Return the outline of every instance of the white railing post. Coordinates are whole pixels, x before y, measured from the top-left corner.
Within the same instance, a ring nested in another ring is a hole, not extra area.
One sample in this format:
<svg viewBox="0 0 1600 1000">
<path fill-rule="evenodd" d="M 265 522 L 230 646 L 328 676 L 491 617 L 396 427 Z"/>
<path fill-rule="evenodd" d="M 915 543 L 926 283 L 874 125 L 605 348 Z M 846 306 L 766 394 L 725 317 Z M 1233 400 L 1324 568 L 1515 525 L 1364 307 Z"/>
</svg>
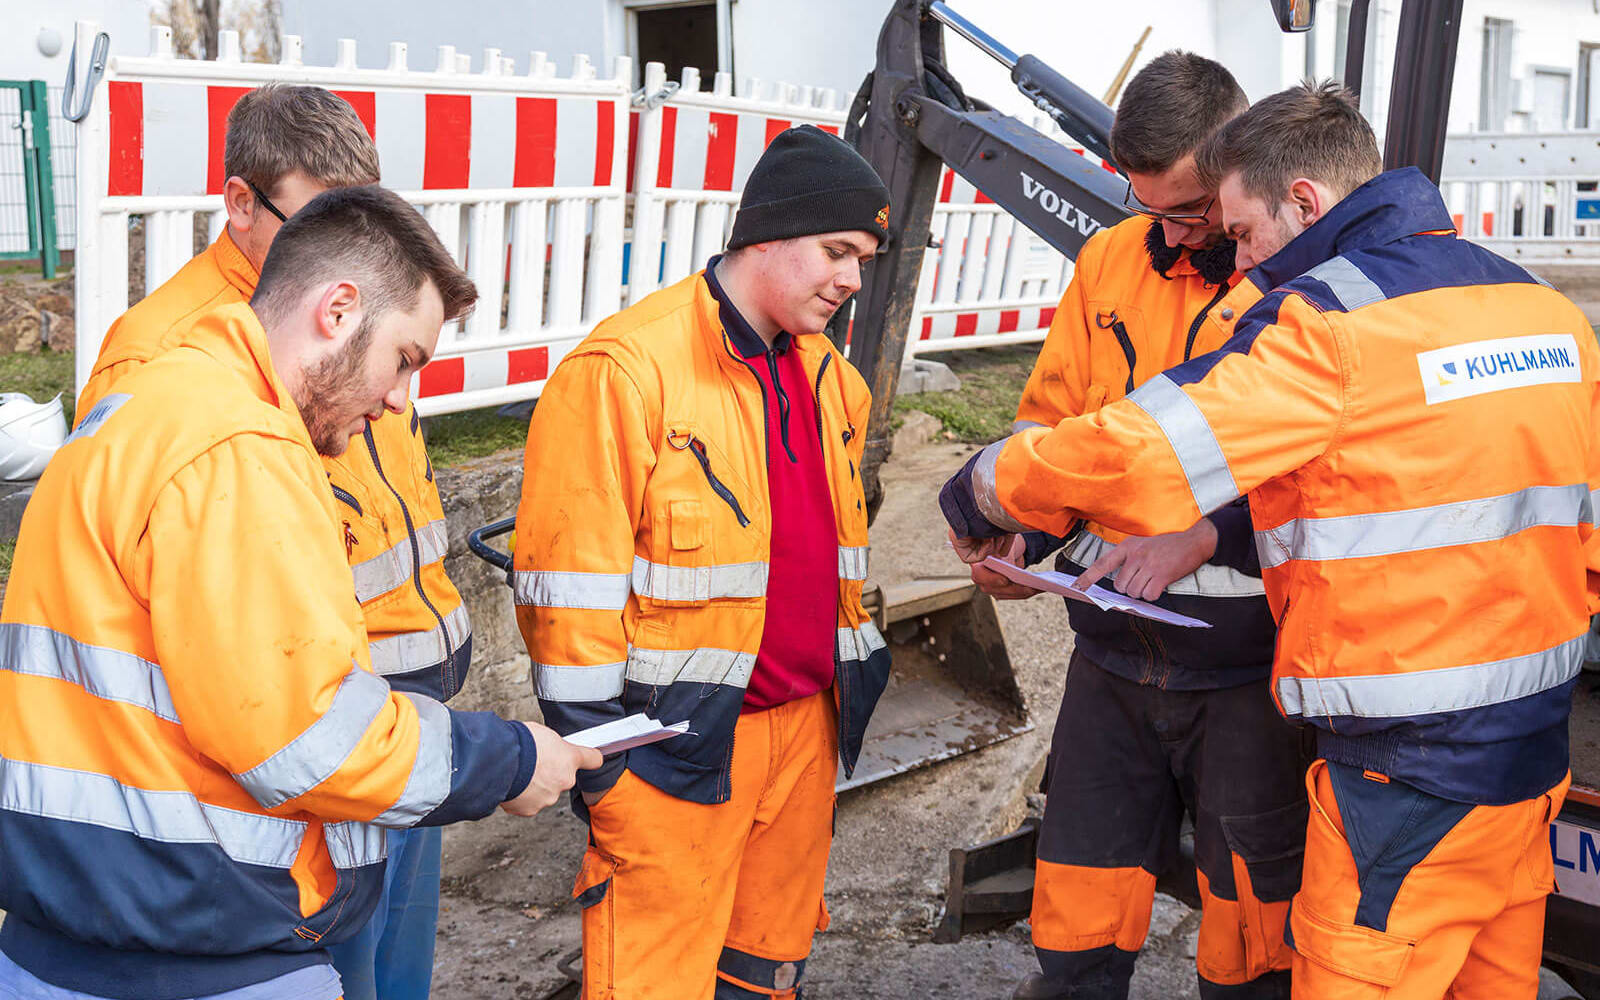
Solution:
<svg viewBox="0 0 1600 1000">
<path fill-rule="evenodd" d="M 659 287 L 664 213 L 659 191 L 658 177 L 664 115 L 663 105 L 652 101 L 652 96 L 660 93 L 666 85 L 666 73 L 662 63 L 651 62 L 644 67 L 642 94 L 646 103 L 636 111 L 639 116 L 636 140 L 634 177 L 634 215 L 633 238 L 629 254 L 627 301 L 632 304 Z"/>
</svg>

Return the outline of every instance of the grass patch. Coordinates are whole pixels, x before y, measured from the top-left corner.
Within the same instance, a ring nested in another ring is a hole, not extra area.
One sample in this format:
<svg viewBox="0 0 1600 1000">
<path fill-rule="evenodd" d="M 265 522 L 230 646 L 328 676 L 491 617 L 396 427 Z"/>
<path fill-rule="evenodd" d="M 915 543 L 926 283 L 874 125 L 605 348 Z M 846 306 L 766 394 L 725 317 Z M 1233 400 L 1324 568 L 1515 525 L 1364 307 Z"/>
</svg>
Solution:
<svg viewBox="0 0 1600 1000">
<path fill-rule="evenodd" d="M 45 402 L 60 393 L 69 427 L 73 419 L 75 401 L 73 352 L 42 351 L 38 353 L 0 354 L 0 392 L 25 392 L 37 402 Z"/>
<path fill-rule="evenodd" d="M 14 539 L 7 541 L 0 541 L 0 594 L 4 591 L 11 570 L 16 544 Z"/>
<path fill-rule="evenodd" d="M 1029 344 L 919 355 L 927 359 L 944 363 L 962 380 L 960 391 L 902 394 L 896 398 L 893 409 L 897 422 L 908 411 L 924 411 L 940 420 L 946 434 L 955 439 L 975 443 L 988 443 L 1006 435 L 1012 425 L 1022 390 L 1037 358 L 1040 345 Z"/>
<path fill-rule="evenodd" d="M 528 423 L 526 419 L 498 415 L 496 407 L 441 415 L 424 419 L 424 433 L 430 458 L 436 466 L 447 467 L 509 449 L 523 450 L 526 442 Z"/>
</svg>

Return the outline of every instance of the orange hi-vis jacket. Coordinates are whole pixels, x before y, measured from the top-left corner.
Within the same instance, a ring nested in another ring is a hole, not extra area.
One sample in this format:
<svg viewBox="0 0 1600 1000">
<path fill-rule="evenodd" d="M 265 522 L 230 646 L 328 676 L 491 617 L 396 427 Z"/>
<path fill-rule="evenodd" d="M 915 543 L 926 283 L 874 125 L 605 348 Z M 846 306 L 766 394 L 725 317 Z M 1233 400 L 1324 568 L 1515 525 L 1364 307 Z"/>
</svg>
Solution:
<svg viewBox="0 0 1600 1000">
<path fill-rule="evenodd" d="M 608 758 L 604 769 L 579 773 L 579 787 L 592 793 L 609 789 L 625 767 L 652 785 L 689 801 L 719 803 L 729 798 L 733 732 L 763 635 L 771 522 L 768 492 L 765 397 L 759 379 L 730 343 L 702 271 L 608 318 L 558 365 L 531 420 L 515 553 L 517 618 L 533 662 L 533 680 L 547 723 L 562 734 L 641 711 L 670 724 L 688 719 L 693 733 Z M 823 459 L 829 471 L 838 536 L 839 580 L 835 692 L 839 707 L 839 748 L 846 775 L 854 768 L 868 719 L 887 681 L 890 654 L 860 603 L 867 567 L 867 517 L 858 470 L 871 396 L 863 380 L 821 334 L 793 340 L 815 390 Z"/>
<path fill-rule="evenodd" d="M 157 1000 L 223 991 L 327 959 L 322 949 L 360 930 L 380 897 L 385 827 L 436 825 L 485 815 L 528 784 L 536 758 L 528 728 L 485 713 L 458 713 L 423 695 L 398 693 L 372 671 L 326 476 L 294 403 L 272 366 L 265 335 L 247 304 L 215 309 L 195 323 L 182 344 L 122 379 L 82 419 L 41 479 L 23 522 L 0 622 L 0 905 L 0 950 L 45 981 L 96 995 L 126 996 L 131 982 Z"/>
<path fill-rule="evenodd" d="M 1254 286 L 1231 274 L 1222 280 L 1207 280 L 1187 249 L 1175 254 L 1159 242 L 1161 270 L 1153 246 L 1162 239 L 1160 225 L 1136 216 L 1094 235 L 1084 246 L 1019 404 L 1014 430 L 1045 426 L 1100 409 L 1167 369 L 1222 346 L 1231 335 L 1235 319 L 1261 296 Z M 1248 509 L 1242 500 L 1210 515 L 1219 537 L 1216 553 L 1204 566 L 1170 584 L 1158 602 L 1164 607 L 1211 623 L 1215 629 L 1199 630 L 1154 623 L 1080 602 L 1066 602 L 1078 646 L 1096 664 L 1130 680 L 1177 690 L 1216 689 L 1265 680 L 1271 670 L 1275 633 L 1256 562 Z M 1090 522 L 1068 540 L 1036 532 L 1028 535 L 1027 562 L 1036 563 L 1062 544 L 1062 571 L 1080 573 L 1126 536 L 1102 524 Z"/>
<path fill-rule="evenodd" d="M 463 600 L 446 573 L 447 525 L 414 405 L 401 414 L 388 413 L 368 426 L 340 458 L 324 458 L 357 595 L 364 611 L 374 669 L 397 688 L 447 700 L 461 688 L 470 662 L 471 624 Z M 79 420 L 125 376 L 182 340 L 196 319 L 220 305 L 249 301 L 259 276 L 225 230 L 210 247 L 111 325 L 78 403 Z"/>
<path fill-rule="evenodd" d="M 1267 593 L 1280 627 L 1273 688 L 1284 715 L 1319 727 L 1319 751 L 1329 759 L 1386 774 L 1440 797 L 1485 805 L 1526 800 L 1556 785 L 1567 771 L 1567 716 L 1600 579 L 1592 491 L 1600 482 L 1600 352 L 1580 310 L 1521 268 L 1455 236 L 1439 192 L 1411 168 L 1380 174 L 1249 275 L 1268 294 L 1242 318 L 1226 347 L 1154 378 L 1122 402 L 1048 430 L 1026 430 L 985 450 L 945 490 L 940 500 L 957 533 L 983 535 L 1029 527 L 1058 531 L 1079 515 L 1137 534 L 1169 533 L 1248 492 Z"/>
</svg>

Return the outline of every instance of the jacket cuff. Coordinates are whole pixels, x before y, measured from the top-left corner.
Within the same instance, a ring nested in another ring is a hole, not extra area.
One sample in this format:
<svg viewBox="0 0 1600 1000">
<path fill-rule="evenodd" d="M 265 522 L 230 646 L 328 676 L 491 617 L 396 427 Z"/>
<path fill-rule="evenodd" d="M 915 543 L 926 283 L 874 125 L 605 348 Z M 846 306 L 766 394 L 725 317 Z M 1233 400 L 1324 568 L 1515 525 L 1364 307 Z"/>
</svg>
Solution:
<svg viewBox="0 0 1600 1000">
<path fill-rule="evenodd" d="M 599 769 L 577 771 L 576 787 L 582 794 L 599 795 L 609 791 L 616 783 L 625 769 L 628 752 L 624 751 L 605 758 L 604 763 Z"/>
<path fill-rule="evenodd" d="M 525 791 L 535 772 L 537 765 L 537 747 L 531 732 L 527 726 L 519 722 L 507 720 L 506 724 L 514 730 L 517 741 L 519 754 L 519 764 L 502 802 L 514 799 Z"/>
<path fill-rule="evenodd" d="M 1065 545 L 1066 536 L 1057 536 L 1041 531 L 1029 531 L 1022 534 L 1025 543 L 1024 566 L 1030 566 L 1040 563 Z"/>
<path fill-rule="evenodd" d="M 1208 515 L 1218 535 L 1216 551 L 1208 561 L 1212 564 L 1226 566 L 1246 575 L 1259 578 L 1261 574 L 1259 556 L 1255 546 L 1253 525 L 1247 500 L 1242 497 Z"/>
<path fill-rule="evenodd" d="M 953 533 L 959 538 L 986 538 L 999 537 L 1010 533 L 1014 530 L 998 526 L 989 520 L 980 508 L 974 481 L 978 465 L 989 449 L 984 449 L 973 455 L 956 475 L 950 478 L 940 491 L 939 500 L 941 511 Z"/>
</svg>

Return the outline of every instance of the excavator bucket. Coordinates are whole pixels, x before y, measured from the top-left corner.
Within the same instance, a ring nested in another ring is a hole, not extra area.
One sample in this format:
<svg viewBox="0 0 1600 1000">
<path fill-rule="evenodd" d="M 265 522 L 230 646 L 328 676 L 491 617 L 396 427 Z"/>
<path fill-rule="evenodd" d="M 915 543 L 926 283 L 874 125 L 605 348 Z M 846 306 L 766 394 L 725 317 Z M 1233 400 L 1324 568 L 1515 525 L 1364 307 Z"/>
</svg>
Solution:
<svg viewBox="0 0 1600 1000">
<path fill-rule="evenodd" d="M 914 768 L 982 748 L 1032 729 L 1010 662 L 992 598 L 978 591 L 969 578 L 926 578 L 880 587 L 868 583 L 863 602 L 890 646 L 893 662 L 890 680 L 868 727 L 861 756 L 852 777 L 839 783 L 839 790 L 864 785 Z"/>
<path fill-rule="evenodd" d="M 861 756 L 851 778 L 839 780 L 840 792 L 990 745 L 1033 729 L 1008 658 L 992 598 L 978 591 L 968 578 L 927 578 L 881 587 L 868 583 L 863 602 L 891 648 L 894 667 L 867 731 Z M 512 557 L 488 540 L 512 532 L 515 520 L 509 517 L 471 532 L 468 545 L 476 555 L 505 572 L 508 584 L 512 581 Z"/>
</svg>

